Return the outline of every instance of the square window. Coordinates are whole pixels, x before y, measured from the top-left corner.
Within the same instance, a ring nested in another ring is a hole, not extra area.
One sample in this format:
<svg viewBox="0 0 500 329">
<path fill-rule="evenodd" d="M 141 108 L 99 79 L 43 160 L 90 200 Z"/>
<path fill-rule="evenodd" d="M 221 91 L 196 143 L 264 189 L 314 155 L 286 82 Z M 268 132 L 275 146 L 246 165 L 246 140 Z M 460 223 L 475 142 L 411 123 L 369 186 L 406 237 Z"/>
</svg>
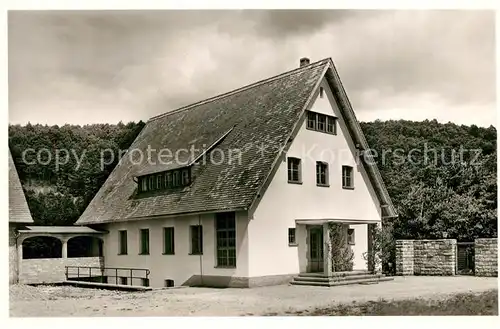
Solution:
<svg viewBox="0 0 500 329">
<path fill-rule="evenodd" d="M 348 229 L 347 236 L 348 244 L 350 245 L 354 245 L 355 243 L 355 230 L 353 229 Z"/>
<path fill-rule="evenodd" d="M 123 285 L 127 285 L 128 283 L 128 278 L 126 277 L 119 277 L 120 279 L 119 284 Z"/>
<path fill-rule="evenodd" d="M 296 229 L 294 228 L 288 228 L 288 244 L 291 245 L 296 245 Z"/>
<path fill-rule="evenodd" d="M 297 158 L 288 157 L 288 180 L 289 182 L 300 183 L 301 181 L 301 160 Z"/>
<path fill-rule="evenodd" d="M 143 255 L 149 255 L 149 229 L 140 229 L 140 254 Z"/>
<path fill-rule="evenodd" d="M 317 185 L 324 186 L 328 186 L 328 164 L 324 162 L 316 162 L 316 177 Z"/>
<path fill-rule="evenodd" d="M 342 166 L 342 187 L 348 189 L 352 189 L 354 188 L 353 181 L 353 167 L 349 166 Z"/>
<path fill-rule="evenodd" d="M 194 255 L 202 255 L 203 253 L 203 227 L 200 225 L 193 225 L 195 226 L 190 226 L 191 238 L 191 254 Z"/>
</svg>

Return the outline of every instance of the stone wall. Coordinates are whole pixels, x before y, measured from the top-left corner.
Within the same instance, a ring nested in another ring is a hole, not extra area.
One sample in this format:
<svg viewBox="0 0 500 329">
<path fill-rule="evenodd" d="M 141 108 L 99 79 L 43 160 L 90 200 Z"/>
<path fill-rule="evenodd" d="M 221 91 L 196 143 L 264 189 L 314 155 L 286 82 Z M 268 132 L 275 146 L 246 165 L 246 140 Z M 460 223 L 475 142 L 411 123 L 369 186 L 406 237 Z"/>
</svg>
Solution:
<svg viewBox="0 0 500 329">
<path fill-rule="evenodd" d="M 396 240 L 396 275 L 455 275 L 456 267 L 456 240 L 452 239 L 438 239 L 434 240 Z"/>
<path fill-rule="evenodd" d="M 406 276 L 414 274 L 414 247 L 413 240 L 396 240 L 396 275 L 401 275 Z"/>
<path fill-rule="evenodd" d="M 79 258 L 63 258 L 41 259 L 22 259 L 21 266 L 19 273 L 19 283 L 27 284 L 42 283 L 54 283 L 66 281 L 65 272 L 65 266 L 96 266 L 94 267 L 104 266 L 103 259 L 102 257 L 83 257 Z M 92 275 L 99 275 L 97 268 L 94 272 L 92 269 Z M 87 272 L 81 274 L 88 273 L 88 269 Z"/>
<path fill-rule="evenodd" d="M 414 240 L 414 275 L 440 275 L 444 276 L 455 275 L 456 271 L 456 239 L 438 239 L 434 240 Z"/>
<path fill-rule="evenodd" d="M 498 260 L 497 256 L 498 250 L 497 238 L 483 238 L 475 240 L 475 276 L 498 276 Z"/>
</svg>

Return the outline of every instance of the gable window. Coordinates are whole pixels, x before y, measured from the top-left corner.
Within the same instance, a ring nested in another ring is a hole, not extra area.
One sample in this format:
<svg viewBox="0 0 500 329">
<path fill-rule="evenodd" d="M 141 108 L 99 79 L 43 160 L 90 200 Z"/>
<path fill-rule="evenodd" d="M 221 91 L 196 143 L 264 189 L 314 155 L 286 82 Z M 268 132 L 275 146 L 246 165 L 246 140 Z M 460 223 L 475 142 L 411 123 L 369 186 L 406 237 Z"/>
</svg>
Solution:
<svg viewBox="0 0 500 329">
<path fill-rule="evenodd" d="M 175 252 L 174 228 L 175 227 L 164 227 L 163 230 L 163 243 L 164 249 L 163 254 L 168 255 L 173 255 Z"/>
<path fill-rule="evenodd" d="M 296 245 L 296 229 L 294 228 L 288 228 L 288 244 L 291 245 Z"/>
<path fill-rule="evenodd" d="M 140 255 L 149 255 L 149 229 L 140 229 Z"/>
<path fill-rule="evenodd" d="M 349 245 L 354 245 L 355 243 L 355 230 L 353 229 L 348 229 L 347 234 L 347 240 Z"/>
<path fill-rule="evenodd" d="M 300 183 L 301 181 L 301 160 L 297 158 L 289 157 L 287 163 L 288 161 L 288 182 L 291 183 Z"/>
<path fill-rule="evenodd" d="M 327 116 L 327 130 L 325 130 L 329 133 L 337 135 L 336 134 L 336 129 L 335 118 Z"/>
<path fill-rule="evenodd" d="M 316 128 L 316 113 L 312 112 L 308 112 L 307 115 L 307 128 L 310 129 L 315 130 Z"/>
<path fill-rule="evenodd" d="M 203 227 L 200 225 L 193 225 L 195 226 L 190 226 L 191 244 L 191 255 L 202 255 L 203 253 Z"/>
<path fill-rule="evenodd" d="M 120 230 L 119 233 L 119 255 L 127 255 L 127 231 L 125 230 Z"/>
<path fill-rule="evenodd" d="M 316 162 L 316 181 L 318 186 L 329 186 L 328 179 L 328 164 L 324 162 Z"/>
<path fill-rule="evenodd" d="M 309 111 L 307 113 L 307 129 L 336 135 L 336 117 L 318 113 Z"/>
<path fill-rule="evenodd" d="M 319 92 L 319 97 L 322 98 L 324 97 L 324 88 L 322 87 L 320 87 Z"/>
<path fill-rule="evenodd" d="M 353 167 L 349 166 L 342 166 L 342 187 L 346 189 L 352 189 L 354 188 L 353 181 Z"/>
<path fill-rule="evenodd" d="M 236 267 L 236 235 L 235 212 L 229 212 L 227 213 L 220 213 L 216 214 L 216 259 L 216 263 L 218 267 Z"/>
</svg>

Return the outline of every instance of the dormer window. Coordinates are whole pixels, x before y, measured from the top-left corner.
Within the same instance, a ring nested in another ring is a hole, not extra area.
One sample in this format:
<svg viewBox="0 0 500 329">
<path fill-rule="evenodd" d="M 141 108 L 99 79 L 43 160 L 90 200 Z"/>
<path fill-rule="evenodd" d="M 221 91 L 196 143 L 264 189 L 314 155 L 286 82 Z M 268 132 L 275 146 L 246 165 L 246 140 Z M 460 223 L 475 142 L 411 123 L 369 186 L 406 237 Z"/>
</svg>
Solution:
<svg viewBox="0 0 500 329">
<path fill-rule="evenodd" d="M 191 181 L 191 173 L 190 168 L 185 168 L 181 169 L 177 169 L 149 175 L 145 175 L 138 178 L 138 185 L 139 193 L 151 191 L 164 190 L 180 187 L 188 186 Z"/>
</svg>

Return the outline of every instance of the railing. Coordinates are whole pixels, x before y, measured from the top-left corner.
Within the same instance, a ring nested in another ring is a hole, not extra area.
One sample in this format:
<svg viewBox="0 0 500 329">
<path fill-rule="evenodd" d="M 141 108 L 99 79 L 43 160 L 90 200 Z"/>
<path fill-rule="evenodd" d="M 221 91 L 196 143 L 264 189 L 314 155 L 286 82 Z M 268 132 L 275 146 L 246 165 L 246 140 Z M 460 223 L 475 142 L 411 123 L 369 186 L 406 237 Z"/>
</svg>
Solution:
<svg viewBox="0 0 500 329">
<path fill-rule="evenodd" d="M 149 277 L 150 271 L 149 269 L 131 268 L 100 267 L 98 266 L 93 267 L 91 266 L 65 266 L 65 272 L 66 280 L 78 280 L 87 278 L 92 279 L 92 277 L 99 277 L 103 280 L 106 279 L 106 283 L 108 277 L 115 277 L 115 284 L 128 285 L 133 285 L 133 279 L 142 279 L 142 286 L 149 286 Z M 141 276 L 135 276 L 137 272 L 143 272 Z M 76 273 L 73 271 L 70 270 L 76 270 Z M 109 270 L 112 273 L 108 273 Z M 94 270 L 94 273 L 91 272 Z"/>
</svg>

